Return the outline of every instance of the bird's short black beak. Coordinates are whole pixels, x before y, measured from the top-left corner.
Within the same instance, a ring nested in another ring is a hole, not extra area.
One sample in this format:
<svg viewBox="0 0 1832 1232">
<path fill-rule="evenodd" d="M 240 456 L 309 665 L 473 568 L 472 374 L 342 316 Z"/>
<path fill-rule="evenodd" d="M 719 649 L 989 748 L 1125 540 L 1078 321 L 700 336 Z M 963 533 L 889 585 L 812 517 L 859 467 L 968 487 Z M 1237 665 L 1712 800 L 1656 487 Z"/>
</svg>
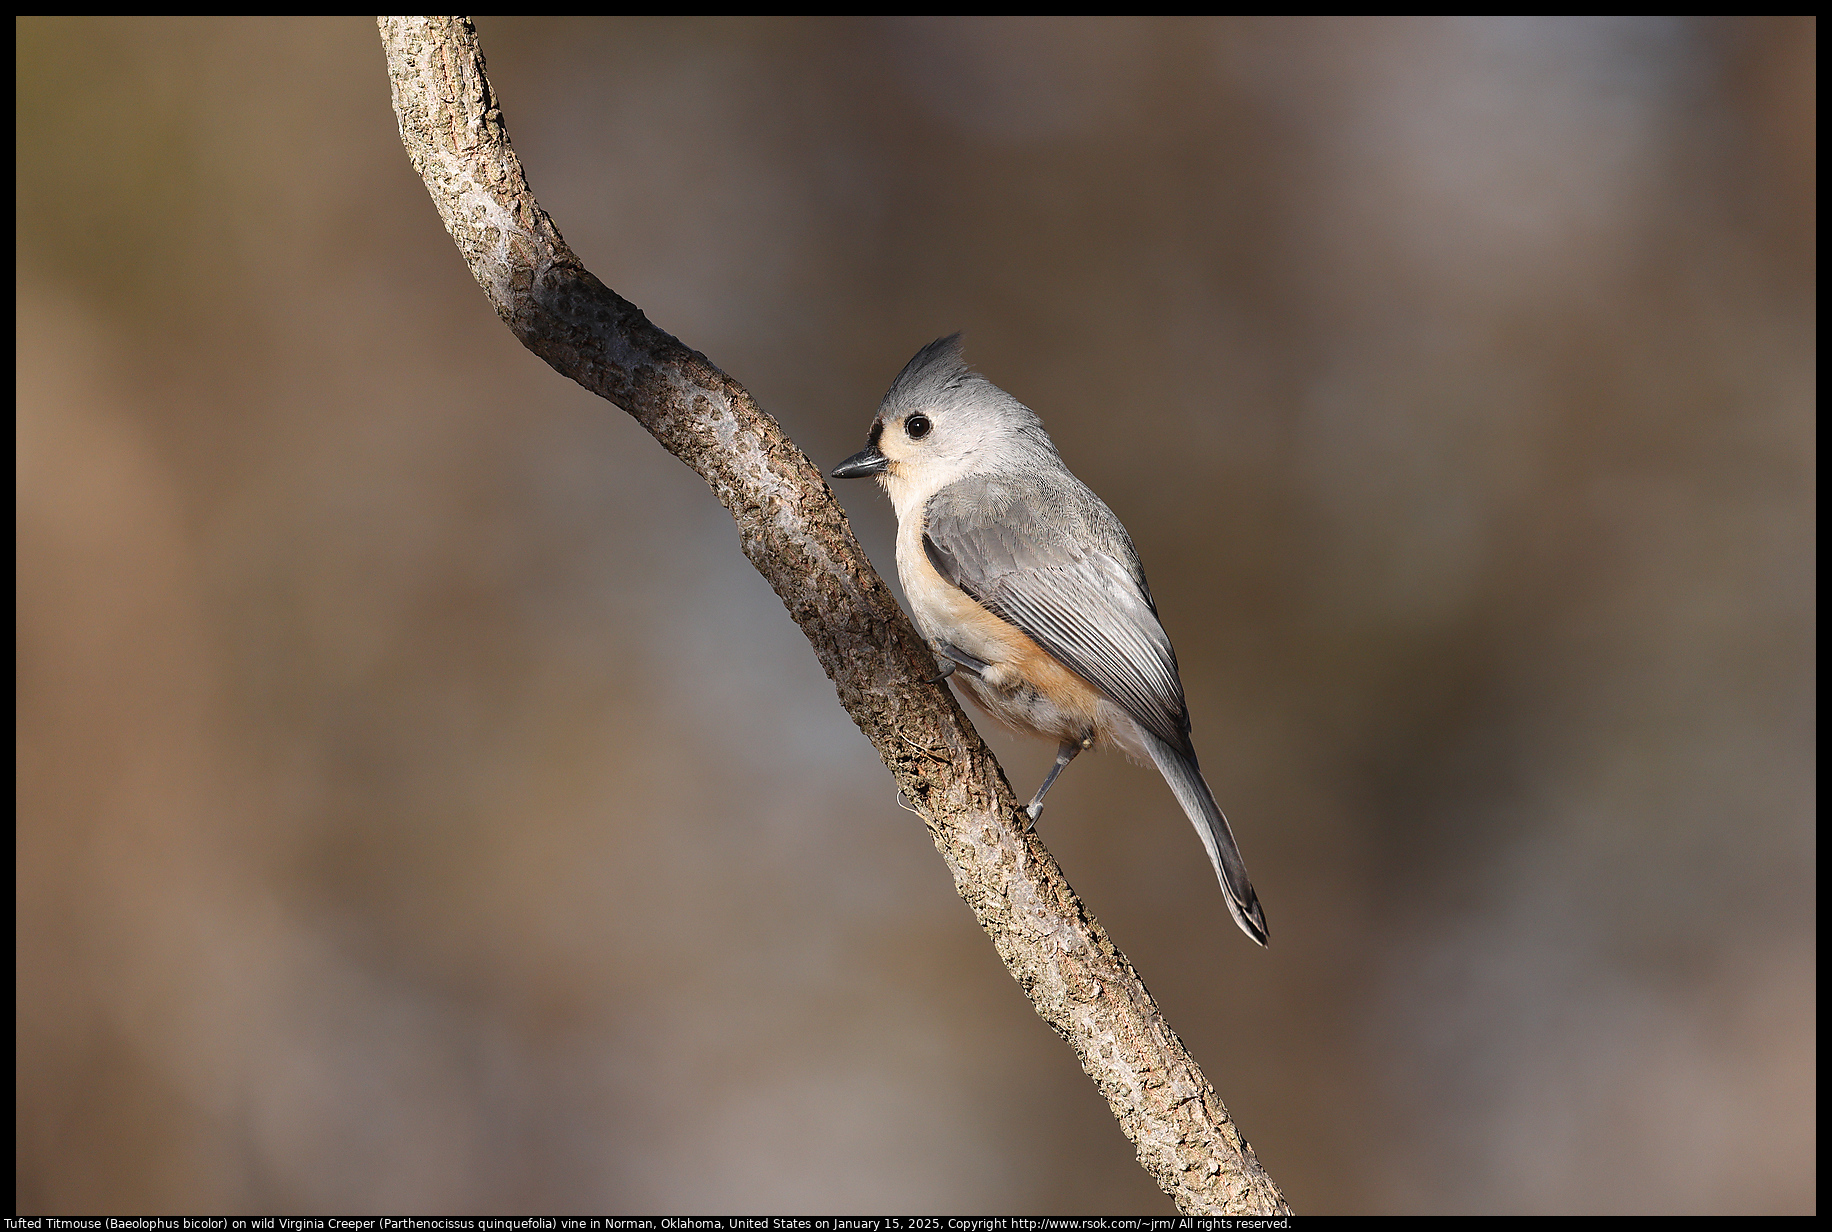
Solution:
<svg viewBox="0 0 1832 1232">
<path fill-rule="evenodd" d="M 831 477 L 845 479 L 873 476 L 885 472 L 888 466 L 888 459 L 875 445 L 871 445 L 845 460 L 831 472 Z"/>
</svg>

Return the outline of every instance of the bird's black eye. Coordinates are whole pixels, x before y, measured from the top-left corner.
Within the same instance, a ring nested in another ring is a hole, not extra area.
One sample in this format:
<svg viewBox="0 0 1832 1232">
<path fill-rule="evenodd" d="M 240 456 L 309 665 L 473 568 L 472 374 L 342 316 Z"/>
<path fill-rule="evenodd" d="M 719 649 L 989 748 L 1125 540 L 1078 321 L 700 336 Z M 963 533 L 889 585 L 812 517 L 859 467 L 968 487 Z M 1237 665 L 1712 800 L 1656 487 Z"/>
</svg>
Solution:
<svg viewBox="0 0 1832 1232">
<path fill-rule="evenodd" d="M 906 434 L 913 439 L 921 439 L 929 433 L 932 427 L 931 421 L 925 416 L 920 414 L 912 414 L 905 420 L 904 427 Z"/>
</svg>

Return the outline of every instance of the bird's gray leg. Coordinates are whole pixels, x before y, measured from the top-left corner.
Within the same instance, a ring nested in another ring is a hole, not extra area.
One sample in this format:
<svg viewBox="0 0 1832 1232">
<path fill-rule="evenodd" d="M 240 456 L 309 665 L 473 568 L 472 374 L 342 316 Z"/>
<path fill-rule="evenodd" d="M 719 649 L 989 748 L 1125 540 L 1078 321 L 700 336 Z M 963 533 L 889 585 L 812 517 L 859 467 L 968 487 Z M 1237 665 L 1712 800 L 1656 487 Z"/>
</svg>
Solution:
<svg viewBox="0 0 1832 1232">
<path fill-rule="evenodd" d="M 933 645 L 938 658 L 947 660 L 946 665 L 938 676 L 928 682 L 938 683 L 954 673 L 957 667 L 965 667 L 973 676 L 979 676 L 989 666 L 986 662 L 959 649 L 946 642 L 938 642 Z"/>
<path fill-rule="evenodd" d="M 1040 814 L 1044 797 L 1062 770 L 1077 756 L 1093 742 L 1089 738 L 1073 742 L 1065 742 L 1060 745 L 1055 763 L 1026 809 L 1029 819 L 1027 830 L 1033 829 Z"/>
</svg>

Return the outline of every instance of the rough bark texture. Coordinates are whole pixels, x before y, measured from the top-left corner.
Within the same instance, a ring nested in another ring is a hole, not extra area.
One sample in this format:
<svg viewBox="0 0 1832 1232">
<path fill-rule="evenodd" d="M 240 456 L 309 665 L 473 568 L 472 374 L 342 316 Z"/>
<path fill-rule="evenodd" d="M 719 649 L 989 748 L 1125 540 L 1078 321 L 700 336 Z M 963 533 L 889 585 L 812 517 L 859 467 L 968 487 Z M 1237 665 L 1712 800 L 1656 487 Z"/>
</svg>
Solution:
<svg viewBox="0 0 1832 1232">
<path fill-rule="evenodd" d="M 846 709 L 880 754 L 904 796 L 920 813 L 958 888 L 1040 1016 L 1071 1045 L 1137 1149 L 1139 1161 L 1186 1214 L 1289 1214 L 1289 1209 L 1129 963 L 1085 910 L 1025 821 L 1002 770 L 945 687 L 932 683 L 936 662 L 868 561 L 820 472 L 744 390 L 703 356 L 659 329 L 582 267 L 529 190 L 488 81 L 476 31 L 465 18 L 379 18 L 402 140 L 451 235 L 498 314 L 524 344 L 559 372 L 621 407 L 706 480 L 737 522 L 743 550 L 803 629 Z"/>
</svg>

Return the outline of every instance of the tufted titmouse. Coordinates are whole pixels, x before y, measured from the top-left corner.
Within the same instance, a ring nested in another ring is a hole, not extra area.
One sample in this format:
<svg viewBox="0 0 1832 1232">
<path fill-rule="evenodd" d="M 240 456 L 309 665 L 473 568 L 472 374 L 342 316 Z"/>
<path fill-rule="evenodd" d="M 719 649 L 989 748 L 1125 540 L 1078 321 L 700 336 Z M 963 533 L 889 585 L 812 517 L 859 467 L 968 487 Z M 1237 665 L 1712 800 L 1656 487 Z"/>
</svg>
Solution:
<svg viewBox="0 0 1832 1232">
<path fill-rule="evenodd" d="M 1158 767 L 1208 850 L 1236 923 L 1258 944 L 1267 943 L 1266 922 L 1227 822 L 1199 771 L 1174 651 L 1159 621 L 1134 545 L 1113 512 L 1066 468 L 1036 414 L 966 366 L 956 334 L 925 346 L 900 372 L 877 411 L 866 448 L 834 468 L 833 478 L 876 476 L 892 500 L 898 523 L 896 564 L 918 628 L 968 695 L 988 714 L 1018 732 L 1058 742 L 1057 760 L 1026 809 L 1034 825 L 1046 794 L 1063 768 L 1087 747 L 1114 745 Z"/>
</svg>

